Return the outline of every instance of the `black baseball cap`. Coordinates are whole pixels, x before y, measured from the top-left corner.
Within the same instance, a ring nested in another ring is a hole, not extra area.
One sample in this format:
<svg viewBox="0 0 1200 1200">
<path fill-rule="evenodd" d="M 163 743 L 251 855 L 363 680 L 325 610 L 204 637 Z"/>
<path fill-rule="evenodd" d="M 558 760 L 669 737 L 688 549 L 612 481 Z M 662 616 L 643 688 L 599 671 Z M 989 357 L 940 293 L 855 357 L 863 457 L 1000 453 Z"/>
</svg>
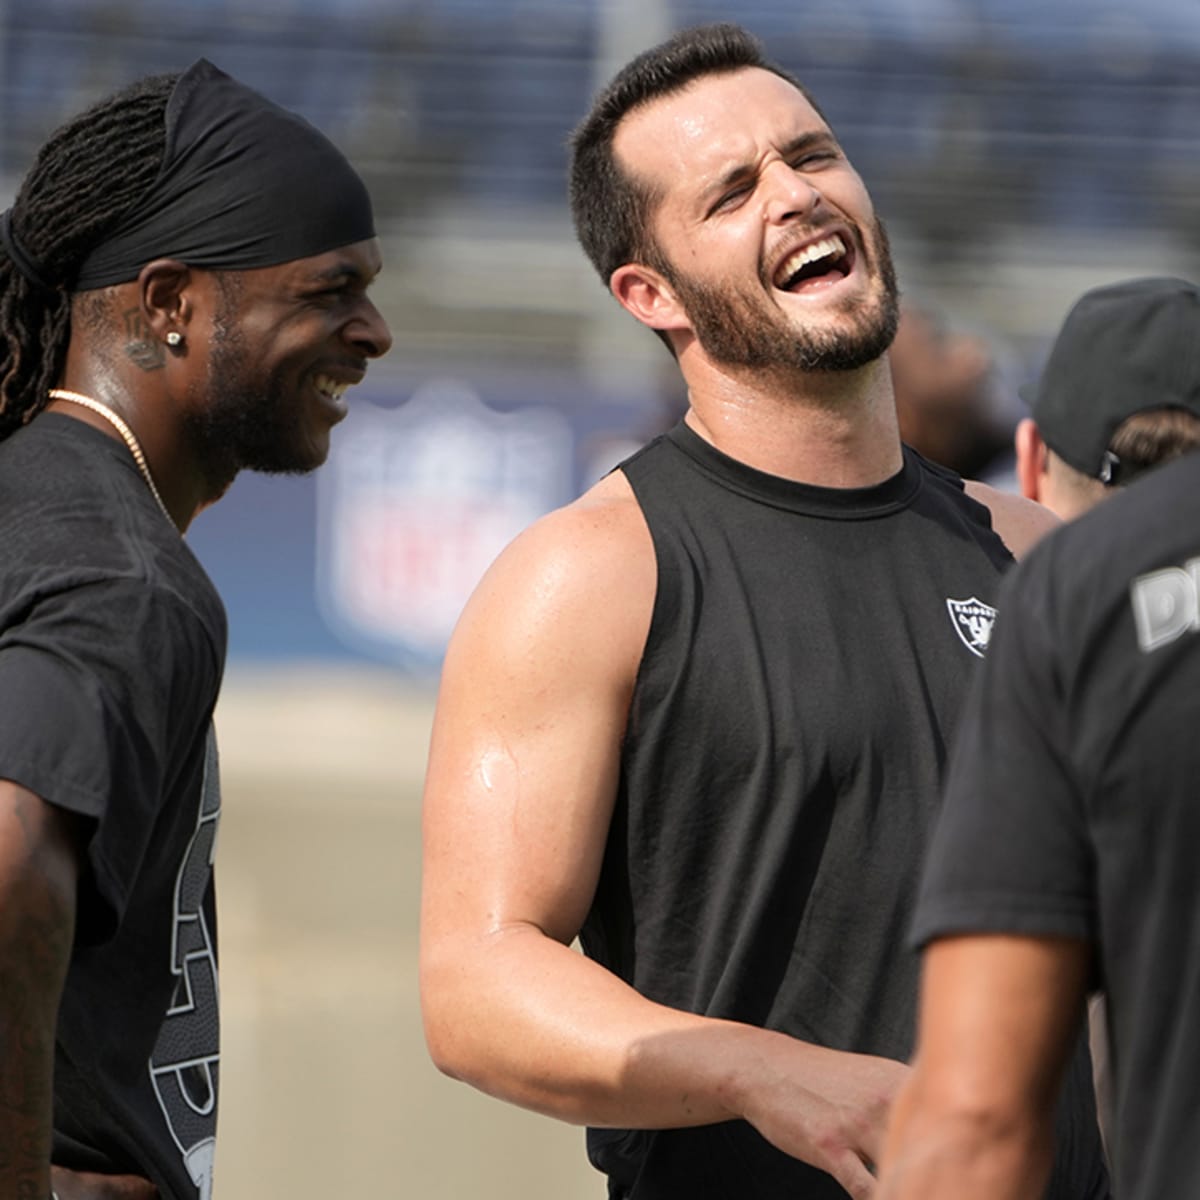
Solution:
<svg viewBox="0 0 1200 1200">
<path fill-rule="evenodd" d="M 1064 462 L 1091 477 L 1115 484 L 1118 465 L 1108 446 L 1116 430 L 1128 416 L 1151 409 L 1176 408 L 1200 414 L 1200 286 L 1179 278 L 1149 277 L 1124 281 L 1090 290 L 1075 303 L 1065 319 L 1037 384 L 1020 392 L 1028 401 L 1042 439 Z"/>
</svg>

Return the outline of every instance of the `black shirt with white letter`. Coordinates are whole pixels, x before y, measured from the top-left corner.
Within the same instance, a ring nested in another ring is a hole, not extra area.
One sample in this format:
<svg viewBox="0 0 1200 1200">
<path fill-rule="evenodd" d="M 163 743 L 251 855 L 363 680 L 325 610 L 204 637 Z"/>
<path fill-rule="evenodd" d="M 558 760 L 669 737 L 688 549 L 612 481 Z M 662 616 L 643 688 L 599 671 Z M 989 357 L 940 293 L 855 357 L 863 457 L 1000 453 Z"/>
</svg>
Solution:
<svg viewBox="0 0 1200 1200">
<path fill-rule="evenodd" d="M 1066 936 L 1090 940 L 1096 947 L 1097 981 L 1107 993 L 1115 1082 L 1114 1194 L 1124 1200 L 1189 1200 L 1200 1195 L 1200 743 L 1200 452 L 1157 470 L 1071 525 L 1055 532 L 1006 580 L 989 656 L 962 723 L 914 926 L 917 943 L 945 934 L 979 932 Z"/>
<path fill-rule="evenodd" d="M 218 1082 L 217 957 L 211 862 L 220 804 L 212 715 L 223 668 L 227 624 L 221 602 L 198 561 L 157 505 L 125 446 L 66 415 L 47 412 L 0 444 L 0 773 L 57 806 L 88 818 L 92 830 L 80 890 L 76 936 L 55 1036 L 54 1161 L 74 1169 L 142 1174 L 153 1180 L 166 1200 L 197 1200 L 210 1196 Z"/>
</svg>

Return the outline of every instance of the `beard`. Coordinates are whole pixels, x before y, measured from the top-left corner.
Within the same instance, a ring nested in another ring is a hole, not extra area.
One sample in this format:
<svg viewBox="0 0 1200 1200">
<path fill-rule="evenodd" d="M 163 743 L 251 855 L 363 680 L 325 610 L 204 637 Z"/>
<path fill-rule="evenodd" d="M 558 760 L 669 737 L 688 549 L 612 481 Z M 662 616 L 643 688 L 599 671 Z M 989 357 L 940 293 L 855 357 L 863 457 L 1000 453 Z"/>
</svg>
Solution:
<svg viewBox="0 0 1200 1200">
<path fill-rule="evenodd" d="M 216 495 L 224 492 L 241 469 L 273 474 L 302 474 L 313 470 L 325 460 L 327 449 L 309 445 L 304 438 L 295 398 L 279 378 L 258 370 L 231 312 L 232 302 L 228 311 L 224 303 L 215 318 L 204 402 L 189 404 L 187 431 L 201 470 Z"/>
<path fill-rule="evenodd" d="M 686 310 L 698 342 L 711 360 L 722 365 L 741 368 L 837 372 L 855 370 L 881 357 L 895 338 L 899 317 L 899 292 L 887 234 L 882 222 L 876 217 L 873 238 L 867 249 L 868 264 L 875 267 L 877 285 L 870 297 L 845 304 L 839 311 L 847 320 L 837 329 L 801 329 L 788 322 L 783 313 L 765 302 L 760 294 L 729 288 L 721 289 L 686 276 L 672 268 L 664 272 Z M 761 278 L 764 288 L 771 289 L 770 280 Z"/>
</svg>

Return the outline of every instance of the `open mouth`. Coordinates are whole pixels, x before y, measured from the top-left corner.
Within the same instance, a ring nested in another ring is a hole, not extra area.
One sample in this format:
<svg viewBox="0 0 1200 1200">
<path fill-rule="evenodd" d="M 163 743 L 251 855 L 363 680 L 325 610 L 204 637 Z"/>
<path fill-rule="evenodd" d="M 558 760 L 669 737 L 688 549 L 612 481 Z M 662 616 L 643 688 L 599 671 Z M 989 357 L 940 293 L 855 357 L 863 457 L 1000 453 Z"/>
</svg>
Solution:
<svg viewBox="0 0 1200 1200">
<path fill-rule="evenodd" d="M 813 287 L 834 283 L 846 277 L 854 264 L 841 235 L 833 234 L 803 246 L 785 258 L 775 273 L 773 283 L 776 288 L 793 293 L 799 293 Z"/>
<path fill-rule="evenodd" d="M 315 386 L 320 393 L 329 399 L 336 402 L 341 400 L 350 385 L 345 382 L 339 382 L 326 375 L 318 375 L 315 380 Z"/>
</svg>

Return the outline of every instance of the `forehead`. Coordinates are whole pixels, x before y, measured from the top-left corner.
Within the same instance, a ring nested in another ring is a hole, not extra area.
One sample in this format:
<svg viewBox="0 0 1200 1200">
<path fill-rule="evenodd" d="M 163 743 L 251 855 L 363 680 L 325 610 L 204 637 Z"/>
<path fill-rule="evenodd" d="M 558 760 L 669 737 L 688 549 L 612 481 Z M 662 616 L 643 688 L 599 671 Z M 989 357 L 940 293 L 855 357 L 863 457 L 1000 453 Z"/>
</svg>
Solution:
<svg viewBox="0 0 1200 1200">
<path fill-rule="evenodd" d="M 667 195 L 675 182 L 689 187 L 720 176 L 739 165 L 755 162 L 766 152 L 788 145 L 801 135 L 829 128 L 803 94 L 786 80 L 762 68 L 744 68 L 731 72 L 700 77 L 679 91 L 650 102 L 631 112 L 620 125 L 614 140 L 615 155 L 623 167 Z"/>
<path fill-rule="evenodd" d="M 382 256 L 378 238 L 372 238 L 318 254 L 293 260 L 273 266 L 249 270 L 243 273 L 264 289 L 283 288 L 295 285 L 346 282 L 369 283 L 381 270 Z"/>
</svg>

